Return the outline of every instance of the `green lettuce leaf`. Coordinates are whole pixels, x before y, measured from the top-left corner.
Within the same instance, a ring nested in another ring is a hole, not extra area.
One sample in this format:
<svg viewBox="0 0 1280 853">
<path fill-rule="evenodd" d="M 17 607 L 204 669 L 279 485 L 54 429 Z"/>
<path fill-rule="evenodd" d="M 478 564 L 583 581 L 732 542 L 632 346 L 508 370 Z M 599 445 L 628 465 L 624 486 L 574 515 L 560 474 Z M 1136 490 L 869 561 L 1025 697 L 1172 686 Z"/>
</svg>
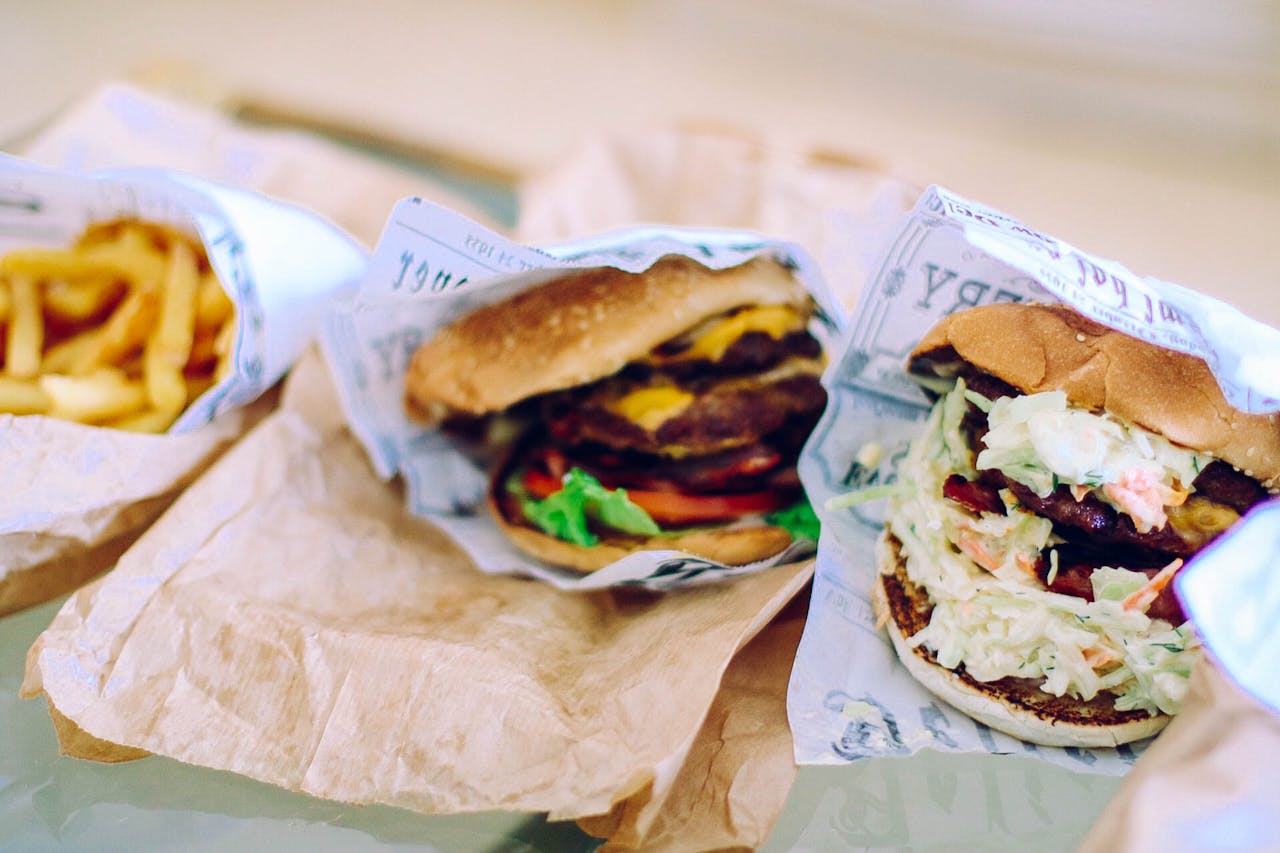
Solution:
<svg viewBox="0 0 1280 853">
<path fill-rule="evenodd" d="M 588 519 L 615 530 L 636 535 L 657 535 L 662 531 L 647 512 L 629 499 L 625 489 L 607 489 L 597 479 L 578 468 L 572 468 L 564 478 L 562 488 L 540 501 L 519 490 L 522 509 L 528 519 L 548 534 L 577 545 L 590 546 L 598 543 L 599 537 L 589 529 Z"/>
<path fill-rule="evenodd" d="M 797 539 L 807 539 L 814 542 L 818 540 L 820 528 L 820 521 L 807 498 L 801 497 L 797 502 L 789 507 L 766 514 L 765 519 L 767 523 L 786 529 Z"/>
</svg>

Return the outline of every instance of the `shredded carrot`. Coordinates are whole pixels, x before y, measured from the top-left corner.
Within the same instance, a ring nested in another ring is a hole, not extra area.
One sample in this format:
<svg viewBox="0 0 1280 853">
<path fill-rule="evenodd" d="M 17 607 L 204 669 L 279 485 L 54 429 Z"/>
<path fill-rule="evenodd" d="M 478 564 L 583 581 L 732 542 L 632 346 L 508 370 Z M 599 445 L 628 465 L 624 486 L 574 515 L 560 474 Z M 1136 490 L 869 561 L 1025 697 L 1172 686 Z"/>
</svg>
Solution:
<svg viewBox="0 0 1280 853">
<path fill-rule="evenodd" d="M 1122 600 L 1122 607 L 1126 610 L 1138 610 L 1145 612 L 1158 596 L 1168 585 L 1176 573 L 1182 566 L 1184 561 L 1180 558 L 1176 558 L 1147 581 L 1143 586 L 1131 593 Z"/>
<path fill-rule="evenodd" d="M 1018 553 L 1015 557 L 1015 563 L 1026 572 L 1033 577 L 1038 578 L 1035 561 L 1023 553 Z"/>
<path fill-rule="evenodd" d="M 1179 506 L 1185 502 L 1190 491 L 1165 485 L 1151 471 L 1140 468 L 1133 468 L 1126 471 L 1118 482 L 1105 484 L 1103 491 L 1120 509 L 1129 514 L 1138 532 L 1145 533 L 1152 529 L 1163 529 L 1167 521 L 1165 506 Z"/>
<path fill-rule="evenodd" d="M 1003 561 L 1003 554 L 991 552 L 979 536 L 967 530 L 961 530 L 957 536 L 955 543 L 958 549 L 969 557 L 979 566 L 989 571 L 994 571 L 1000 567 Z"/>
<path fill-rule="evenodd" d="M 1108 648 L 1100 646 L 1093 646 L 1083 650 L 1083 656 L 1086 663 L 1095 670 L 1110 663 L 1119 659 L 1118 655 Z"/>
</svg>

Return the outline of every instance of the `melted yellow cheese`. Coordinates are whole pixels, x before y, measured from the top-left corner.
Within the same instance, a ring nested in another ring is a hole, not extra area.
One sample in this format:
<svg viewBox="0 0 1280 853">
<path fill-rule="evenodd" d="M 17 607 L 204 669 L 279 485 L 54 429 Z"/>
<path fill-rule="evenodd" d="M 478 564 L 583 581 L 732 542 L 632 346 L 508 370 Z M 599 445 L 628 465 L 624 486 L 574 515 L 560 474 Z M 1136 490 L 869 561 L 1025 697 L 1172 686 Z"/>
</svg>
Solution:
<svg viewBox="0 0 1280 853">
<path fill-rule="evenodd" d="M 797 312 L 794 306 L 784 304 L 759 306 L 740 311 L 716 323 L 699 335 L 688 348 L 674 356 L 670 360 L 718 360 L 737 339 L 748 332 L 757 331 L 766 333 L 777 340 L 790 332 L 802 329 L 805 324 L 804 318 Z"/>
<path fill-rule="evenodd" d="M 693 394 L 673 386 L 659 386 L 638 389 L 612 402 L 608 408 L 649 431 L 654 431 L 664 422 L 684 410 L 695 399 Z"/>
<path fill-rule="evenodd" d="M 1182 506 L 1166 507 L 1169 523 L 1184 540 L 1198 548 L 1232 525 L 1241 516 L 1232 508 L 1193 494 Z"/>
</svg>

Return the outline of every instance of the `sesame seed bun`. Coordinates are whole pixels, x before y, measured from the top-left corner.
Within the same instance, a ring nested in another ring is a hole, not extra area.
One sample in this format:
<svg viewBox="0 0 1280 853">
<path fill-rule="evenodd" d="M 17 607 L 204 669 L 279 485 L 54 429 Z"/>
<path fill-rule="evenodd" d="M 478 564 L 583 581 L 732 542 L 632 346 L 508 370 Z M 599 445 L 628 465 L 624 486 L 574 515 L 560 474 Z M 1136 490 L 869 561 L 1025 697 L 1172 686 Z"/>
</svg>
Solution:
<svg viewBox="0 0 1280 853">
<path fill-rule="evenodd" d="M 1231 407 L 1204 360 L 1150 344 L 1090 320 L 1063 304 L 997 303 L 950 314 L 931 329 L 909 357 L 909 372 L 946 374 L 964 362 L 1027 393 L 1064 391 L 1072 405 L 1097 412 L 1105 411 L 1161 435 L 1179 445 L 1214 455 L 1274 490 L 1280 486 L 1280 414 L 1248 414 Z"/>
<path fill-rule="evenodd" d="M 776 261 L 762 257 L 727 270 L 711 270 L 683 257 L 670 256 L 637 275 L 606 267 L 573 274 L 524 291 L 507 300 L 485 306 L 450 324 L 413 354 L 406 376 L 406 399 L 410 412 L 427 423 L 437 423 L 451 413 L 478 415 L 499 411 L 534 395 L 581 385 L 609 376 L 705 319 L 744 305 L 790 304 L 807 313 L 810 296 L 789 271 Z"/>
</svg>

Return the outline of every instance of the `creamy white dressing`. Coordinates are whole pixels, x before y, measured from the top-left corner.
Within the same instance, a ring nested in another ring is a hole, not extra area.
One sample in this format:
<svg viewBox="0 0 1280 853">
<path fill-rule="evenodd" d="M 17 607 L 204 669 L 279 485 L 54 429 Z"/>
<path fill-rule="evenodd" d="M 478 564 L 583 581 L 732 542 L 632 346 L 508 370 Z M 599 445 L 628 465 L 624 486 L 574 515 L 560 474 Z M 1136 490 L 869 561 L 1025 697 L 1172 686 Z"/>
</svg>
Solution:
<svg viewBox="0 0 1280 853">
<path fill-rule="evenodd" d="M 988 413 L 989 429 L 983 440 L 985 447 L 976 457 L 977 470 L 998 469 L 1044 498 L 1060 484 L 1090 488 L 1102 501 L 1131 516 L 1140 531 L 1163 527 L 1167 520 L 1163 507 L 1181 504 L 1191 483 L 1213 457 L 1176 446 L 1161 436 L 1111 416 L 1070 408 L 1062 391 L 995 399 Z"/>
<path fill-rule="evenodd" d="M 1147 580 L 1143 574 L 1108 568 L 1096 570 L 1094 584 L 1101 594 L 1095 602 L 1047 591 L 1033 572 L 1039 556 L 1056 565 L 1051 522 L 1018 508 L 1006 492 L 1007 516 L 983 512 L 979 518 L 942 495 L 942 484 L 951 473 L 975 478 L 976 466 L 995 467 L 1038 492 L 1051 492 L 1055 481 L 1098 487 L 1113 473 L 1141 464 L 1180 484 L 1188 484 L 1207 459 L 1175 447 L 1163 439 L 1108 417 L 1067 411 L 1063 394 L 996 399 L 990 409 L 995 447 L 974 459 L 960 428 L 967 403 L 963 382 L 939 400 L 899 469 L 900 484 L 889 497 L 888 516 L 893 533 L 901 540 L 908 577 L 926 590 L 935 605 L 930 624 L 911 640 L 930 649 L 945 667 L 959 666 L 983 682 L 1010 676 L 1038 679 L 1046 692 L 1089 699 L 1106 690 L 1116 694 L 1116 708 L 1173 713 L 1180 707 L 1199 644 L 1189 627 L 1176 628 L 1137 610 L 1124 610 L 1120 600 Z"/>
</svg>

